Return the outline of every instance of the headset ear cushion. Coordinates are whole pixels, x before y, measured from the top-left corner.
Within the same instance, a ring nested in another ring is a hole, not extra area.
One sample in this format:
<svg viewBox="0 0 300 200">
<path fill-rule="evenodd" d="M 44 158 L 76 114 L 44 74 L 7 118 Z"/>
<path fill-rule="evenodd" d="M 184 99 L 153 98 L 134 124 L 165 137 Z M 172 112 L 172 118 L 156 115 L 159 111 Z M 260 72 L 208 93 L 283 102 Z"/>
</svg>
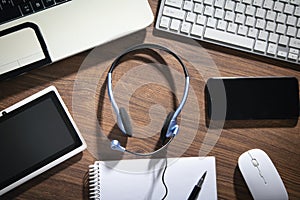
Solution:
<svg viewBox="0 0 300 200">
<path fill-rule="evenodd" d="M 121 107 L 119 110 L 119 112 L 122 123 L 127 135 L 130 136 L 132 136 L 132 128 L 129 116 L 125 109 L 126 108 Z"/>
<path fill-rule="evenodd" d="M 161 130 L 160 139 L 162 142 L 163 145 L 164 143 L 165 142 L 168 129 L 170 123 L 173 116 L 175 112 L 170 112 L 167 116 L 164 122 L 164 124 Z"/>
</svg>

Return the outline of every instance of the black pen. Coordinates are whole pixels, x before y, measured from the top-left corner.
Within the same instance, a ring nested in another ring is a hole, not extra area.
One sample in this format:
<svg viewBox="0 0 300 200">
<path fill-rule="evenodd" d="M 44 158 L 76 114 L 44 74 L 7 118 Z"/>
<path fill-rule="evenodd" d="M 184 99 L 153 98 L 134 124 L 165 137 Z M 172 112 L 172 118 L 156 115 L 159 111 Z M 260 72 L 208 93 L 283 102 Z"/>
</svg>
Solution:
<svg viewBox="0 0 300 200">
<path fill-rule="evenodd" d="M 188 199 L 189 200 L 193 200 L 197 199 L 198 196 L 200 191 L 206 175 L 207 171 L 206 170 L 198 182 L 197 185 L 195 185 Z"/>
</svg>

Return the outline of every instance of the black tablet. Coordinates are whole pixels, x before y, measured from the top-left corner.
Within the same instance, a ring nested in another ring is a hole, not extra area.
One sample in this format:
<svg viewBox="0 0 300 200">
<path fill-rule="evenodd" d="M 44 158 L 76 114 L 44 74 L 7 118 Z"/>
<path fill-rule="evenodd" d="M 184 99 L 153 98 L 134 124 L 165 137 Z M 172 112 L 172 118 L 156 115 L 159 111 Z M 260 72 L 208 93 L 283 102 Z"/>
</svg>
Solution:
<svg viewBox="0 0 300 200">
<path fill-rule="evenodd" d="M 60 163 L 80 152 L 86 148 L 86 144 L 77 127 L 56 89 L 53 85 L 43 90 L 0 112 L 0 195 L 10 190 Z"/>
</svg>

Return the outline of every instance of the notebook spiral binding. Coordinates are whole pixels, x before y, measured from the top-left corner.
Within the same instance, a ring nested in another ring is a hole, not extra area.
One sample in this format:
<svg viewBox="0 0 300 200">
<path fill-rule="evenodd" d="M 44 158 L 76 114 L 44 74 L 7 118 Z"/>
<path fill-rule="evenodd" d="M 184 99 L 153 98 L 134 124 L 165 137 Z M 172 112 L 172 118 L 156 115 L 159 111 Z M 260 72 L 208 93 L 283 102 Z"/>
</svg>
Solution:
<svg viewBox="0 0 300 200">
<path fill-rule="evenodd" d="M 92 199 L 96 200 L 100 200 L 101 196 L 100 185 L 100 166 L 98 162 L 93 163 L 95 164 L 89 166 L 89 198 Z"/>
</svg>

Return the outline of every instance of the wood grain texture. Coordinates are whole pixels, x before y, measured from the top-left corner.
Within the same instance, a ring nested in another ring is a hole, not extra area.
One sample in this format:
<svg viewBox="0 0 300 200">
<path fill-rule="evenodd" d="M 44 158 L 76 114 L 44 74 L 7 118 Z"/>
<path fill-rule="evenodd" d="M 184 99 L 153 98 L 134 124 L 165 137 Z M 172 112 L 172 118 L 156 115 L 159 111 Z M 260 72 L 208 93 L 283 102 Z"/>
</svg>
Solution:
<svg viewBox="0 0 300 200">
<path fill-rule="evenodd" d="M 244 152 L 250 149 L 257 148 L 263 149 L 272 159 L 284 182 L 291 200 L 300 199 L 300 171 L 299 167 L 300 155 L 300 126 L 299 121 L 296 127 L 248 128 L 232 128 L 222 130 L 220 135 L 208 134 L 204 118 L 205 114 L 204 89 L 206 79 L 215 73 L 209 67 L 205 60 L 201 65 L 196 67 L 186 63 L 191 77 L 191 86 L 194 92 L 194 99 L 188 99 L 184 117 L 179 117 L 179 123 L 184 123 L 183 130 L 173 142 L 168 156 L 194 156 L 207 155 L 216 157 L 218 199 L 252 199 L 237 166 L 238 157 Z M 106 78 L 107 69 L 102 66 L 110 64 L 114 56 L 109 59 L 99 66 L 95 65 L 97 58 L 88 61 L 90 66 L 82 70 L 82 64 L 92 51 L 87 51 L 45 67 L 34 70 L 28 73 L 10 80 L 0 82 L 0 110 L 5 108 L 51 85 L 56 86 L 64 101 L 86 139 L 90 145 L 95 139 L 95 135 L 89 135 L 89 131 L 98 131 L 104 134 L 108 139 L 117 138 L 132 150 L 144 152 L 154 150 L 159 136 L 159 130 L 148 137 L 149 132 L 137 129 L 145 139 L 131 138 L 125 138 L 120 132 L 116 126 L 110 102 L 107 95 Z M 88 166 L 97 159 L 93 151 L 100 150 L 104 152 L 103 159 L 134 158 L 129 155 L 111 154 L 109 149 L 99 145 L 103 145 L 108 142 L 100 138 L 99 141 L 94 141 L 95 145 L 91 145 L 89 149 L 26 183 L 3 196 L 0 199 L 88 199 L 86 179 Z M 288 64 L 269 60 L 265 61 L 263 58 L 205 43 L 199 43 L 213 60 L 219 71 L 220 75 L 225 77 L 252 76 L 294 76 L 300 80 L 300 72 L 289 68 Z M 150 83 L 142 85 L 135 90 L 129 100 L 129 109 L 132 120 L 138 126 L 145 126 L 152 121 L 162 126 L 165 115 L 176 107 L 179 97 L 173 94 L 171 88 L 158 84 Z M 150 56 L 139 54 L 130 57 L 117 68 L 113 75 L 113 86 L 129 71 L 139 64 L 158 61 Z M 168 55 L 162 52 L 162 58 L 157 59 L 166 62 L 166 64 L 174 66 L 175 71 L 182 73 L 180 66 Z M 127 88 L 134 87 L 144 80 L 140 77 L 133 77 L 129 82 L 124 81 L 122 87 Z M 151 110 L 154 116 L 158 115 L 157 119 L 153 119 L 149 113 L 151 107 L 158 104 L 166 109 L 166 113 L 161 114 L 159 107 Z M 157 12 L 158 2 L 154 0 L 149 0 L 153 13 Z M 126 103 L 126 89 L 123 94 L 120 90 L 118 101 Z M 179 91 L 183 87 L 182 82 L 175 79 Z M 87 85 L 84 87 L 75 89 L 77 84 Z M 95 123 L 99 123 L 102 130 L 95 128 Z M 157 78 L 152 74 L 147 73 L 147 77 Z M 198 69 L 205 73 L 204 77 L 200 75 Z M 74 105 L 74 95 L 79 103 Z M 80 75 L 85 76 L 86 79 L 79 80 Z M 195 113 L 195 107 L 199 107 L 199 112 Z M 188 51 L 188 49 L 178 49 L 178 51 Z M 87 84 L 95 81 L 96 85 Z M 187 147 L 181 152 L 181 147 Z M 100 74 L 99 70 L 105 72 Z"/>
</svg>

